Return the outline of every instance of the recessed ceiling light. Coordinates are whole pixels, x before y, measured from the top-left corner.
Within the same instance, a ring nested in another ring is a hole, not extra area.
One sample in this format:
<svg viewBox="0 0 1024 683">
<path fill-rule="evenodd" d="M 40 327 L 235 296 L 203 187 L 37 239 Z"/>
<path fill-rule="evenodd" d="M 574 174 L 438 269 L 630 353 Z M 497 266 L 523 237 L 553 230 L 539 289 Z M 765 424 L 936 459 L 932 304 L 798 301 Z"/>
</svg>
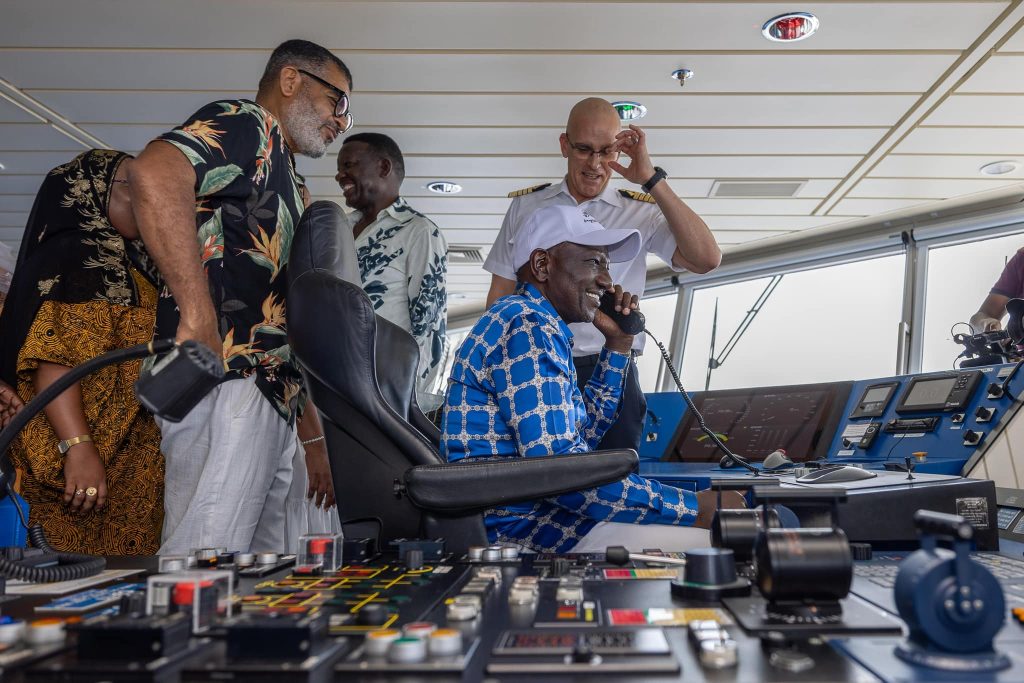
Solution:
<svg viewBox="0 0 1024 683">
<path fill-rule="evenodd" d="M 647 112 L 647 108 L 643 105 L 637 102 L 627 101 L 612 102 L 612 105 L 616 110 L 620 119 L 624 121 L 631 121 L 643 118 Z"/>
<path fill-rule="evenodd" d="M 806 39 L 815 33 L 819 26 L 819 19 L 811 13 L 803 12 L 792 12 L 777 16 L 767 21 L 762 28 L 762 34 L 769 40 L 776 42 L 792 42 Z"/>
<path fill-rule="evenodd" d="M 983 175 L 1002 175 L 1012 173 L 1020 168 L 1020 163 L 1012 160 L 1001 160 L 983 165 L 979 170 Z"/>
<path fill-rule="evenodd" d="M 462 189 L 461 185 L 448 181 L 435 181 L 426 185 L 426 189 L 434 193 L 448 195 L 460 193 Z"/>
<path fill-rule="evenodd" d="M 0 171 L 2 171 L 6 169 L 5 165 L 2 163 L 0 163 Z"/>
<path fill-rule="evenodd" d="M 694 72 L 690 69 L 682 68 L 672 72 L 671 77 L 679 81 L 680 86 L 684 86 L 686 81 L 690 79 L 694 76 Z"/>
</svg>

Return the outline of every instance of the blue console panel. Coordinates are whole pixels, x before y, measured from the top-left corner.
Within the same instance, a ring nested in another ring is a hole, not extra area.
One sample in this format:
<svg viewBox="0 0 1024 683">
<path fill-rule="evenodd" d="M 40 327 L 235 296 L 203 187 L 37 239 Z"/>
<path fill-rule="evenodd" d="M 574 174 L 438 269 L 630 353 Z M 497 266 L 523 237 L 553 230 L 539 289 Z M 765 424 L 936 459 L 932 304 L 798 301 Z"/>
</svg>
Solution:
<svg viewBox="0 0 1024 683">
<path fill-rule="evenodd" d="M 912 457 L 917 473 L 959 474 L 967 461 L 990 441 L 1016 408 L 1014 397 L 1024 394 L 1024 371 L 1012 375 L 1012 364 L 960 370 L 854 381 L 843 399 L 834 403 L 840 414 L 820 436 L 818 452 L 829 462 L 859 464 L 868 469 L 902 468 L 906 457 Z M 640 474 L 675 485 L 701 488 L 709 478 L 740 475 L 736 469 L 721 470 L 715 462 L 685 462 L 687 455 L 673 452 L 687 409 L 678 392 L 648 393 L 648 410 L 641 449 Z M 727 392 L 694 392 L 696 404 Z M 784 395 L 785 387 L 766 387 L 764 392 Z M 807 459 L 807 454 L 789 452 L 795 461 Z M 764 453 L 749 458 L 755 462 L 763 459 Z M 999 390 L 1008 376 L 1005 394 Z M 741 418 L 729 426 L 738 430 Z M 786 448 L 783 443 L 768 446 Z M 752 455 L 738 450 L 739 455 Z"/>
</svg>

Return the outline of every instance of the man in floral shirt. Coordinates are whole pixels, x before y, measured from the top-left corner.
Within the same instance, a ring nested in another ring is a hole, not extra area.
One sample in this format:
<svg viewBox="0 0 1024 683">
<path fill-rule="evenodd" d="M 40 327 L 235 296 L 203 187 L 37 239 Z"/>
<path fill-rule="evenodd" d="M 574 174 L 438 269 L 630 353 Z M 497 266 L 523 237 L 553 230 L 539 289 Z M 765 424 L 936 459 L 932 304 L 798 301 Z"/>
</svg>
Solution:
<svg viewBox="0 0 1024 683">
<path fill-rule="evenodd" d="M 438 226 L 425 216 L 412 208 L 399 193 L 405 172 L 402 152 L 393 139 L 381 133 L 361 133 L 346 137 L 339 153 L 336 180 L 344 193 L 347 205 L 356 211 L 351 215 L 363 288 L 372 302 L 377 314 L 411 333 L 419 347 L 417 387 L 421 409 L 432 410 L 440 401 L 439 375 L 448 345 L 446 335 L 447 298 L 446 294 L 447 244 Z"/>
<path fill-rule="evenodd" d="M 167 284 L 158 306 L 156 336 L 194 339 L 223 352 L 228 378 L 179 424 L 159 420 L 166 463 L 165 521 L 161 554 L 182 553 L 197 547 L 227 547 L 233 550 L 283 550 L 284 501 L 290 485 L 295 447 L 295 419 L 302 379 L 291 358 L 286 327 L 287 266 L 294 228 L 302 212 L 302 196 L 292 154 L 320 157 L 334 140 L 352 124 L 347 102 L 353 79 L 345 64 L 320 45 L 294 39 L 277 47 L 269 59 L 255 100 L 223 100 L 204 106 L 181 126 L 159 137 L 138 157 L 130 175 L 135 215 L 144 241 Z M 300 438 L 311 437 L 322 450 L 318 418 L 306 414 L 299 427 Z"/>
</svg>

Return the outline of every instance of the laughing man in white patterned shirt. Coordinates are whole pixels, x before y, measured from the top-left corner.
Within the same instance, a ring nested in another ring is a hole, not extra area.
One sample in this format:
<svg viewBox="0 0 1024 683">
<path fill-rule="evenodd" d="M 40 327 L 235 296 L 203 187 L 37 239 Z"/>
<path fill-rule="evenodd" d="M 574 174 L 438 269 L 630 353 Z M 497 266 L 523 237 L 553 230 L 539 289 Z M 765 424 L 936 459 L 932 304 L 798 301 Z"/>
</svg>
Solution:
<svg viewBox="0 0 1024 683">
<path fill-rule="evenodd" d="M 447 244 L 438 226 L 425 216 L 411 208 L 399 192 L 405 171 L 402 153 L 393 139 L 380 133 L 361 133 L 346 138 L 339 154 L 336 179 L 344 194 L 347 205 L 356 210 L 351 216 L 363 288 L 369 297 L 377 314 L 410 332 L 419 346 L 417 381 L 418 401 L 422 409 L 429 410 L 439 405 L 439 375 L 447 349 L 446 326 L 447 303 L 446 298 Z"/>
</svg>

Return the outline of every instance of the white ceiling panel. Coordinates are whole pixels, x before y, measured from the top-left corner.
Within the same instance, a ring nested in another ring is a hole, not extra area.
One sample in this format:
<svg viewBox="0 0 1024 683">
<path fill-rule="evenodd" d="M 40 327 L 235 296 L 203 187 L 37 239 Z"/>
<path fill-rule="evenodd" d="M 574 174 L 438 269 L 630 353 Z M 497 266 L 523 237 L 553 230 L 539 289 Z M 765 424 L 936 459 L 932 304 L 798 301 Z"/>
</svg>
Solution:
<svg viewBox="0 0 1024 683">
<path fill-rule="evenodd" d="M 692 209 L 702 215 L 712 215 L 724 213 L 757 215 L 790 215 L 809 214 L 821 201 L 817 199 L 736 199 L 694 198 L 685 200 Z M 505 213 L 512 200 L 507 198 L 438 197 L 418 197 L 410 203 L 418 210 L 427 214 L 440 213 L 452 214 L 459 213 L 475 214 L 486 213 Z"/>
<path fill-rule="evenodd" d="M 968 128 L 920 127 L 911 132 L 893 151 L 898 154 L 989 154 L 996 158 L 1011 156 L 1024 155 L 1024 119 L 1020 128 Z"/>
<path fill-rule="evenodd" d="M 1024 28 L 1016 32 L 1001 48 L 1001 52 L 1024 52 Z"/>
<path fill-rule="evenodd" d="M 454 244 L 472 246 L 490 246 L 497 237 L 502 217 L 497 215 L 493 217 L 479 216 L 474 220 L 470 221 L 460 220 L 470 217 L 464 216 L 430 216 L 441 227 L 449 244 Z"/>
<path fill-rule="evenodd" d="M 885 2 L 884 13 L 864 10 L 873 3 L 811 2 L 799 8 L 817 13 L 824 27 L 816 38 L 786 46 L 768 44 L 759 34 L 760 25 L 770 17 L 794 9 L 787 3 L 741 2 L 604 2 L 585 5 L 573 2 L 289 2 L 262 0 L 149 2 L 104 0 L 85 3 L 56 0 L 6 0 L 5 21 L 0 27 L 0 44 L 11 46 L 181 48 L 272 48 L 285 36 L 302 35 L 331 48 L 390 50 L 436 49 L 449 51 L 454 43 L 464 49 L 497 50 L 637 50 L 759 50 L 792 51 L 828 49 L 963 49 L 999 15 L 1008 2 L 931 2 L 924 11 L 920 2 Z M 149 30 L 139 30 L 138 5 L 145 4 Z M 224 30 L 248 17 L 264 19 L 245 22 L 245 30 Z"/>
<path fill-rule="evenodd" d="M 469 178 L 449 177 L 444 179 L 461 185 L 463 189 L 456 197 L 490 197 L 505 198 L 509 192 L 535 186 L 545 182 L 560 183 L 561 179 L 556 176 L 549 179 L 527 178 Z M 708 197 L 715 179 L 670 178 L 669 182 L 678 195 L 684 198 Z M 307 185 L 314 196 L 341 202 L 341 194 L 333 176 L 310 176 L 306 177 Z M 402 195 L 410 198 L 439 196 L 426 189 L 426 183 L 440 179 L 436 177 L 411 177 L 406 177 L 402 187 Z M 836 183 L 834 179 L 816 179 L 808 181 L 798 193 L 797 198 L 820 198 L 826 196 Z M 613 178 L 608 184 L 614 188 L 637 189 L 634 185 L 623 179 Z"/>
<path fill-rule="evenodd" d="M 931 200 L 911 199 L 860 199 L 855 198 L 841 200 L 829 213 L 833 216 L 848 216 L 853 217 L 877 215 L 906 208 L 912 206 L 927 203 Z"/>
<path fill-rule="evenodd" d="M 869 178 L 860 181 L 854 189 L 849 193 L 848 197 L 873 198 L 943 199 L 958 195 L 997 189 L 1010 185 L 1019 184 L 1021 180 L 975 179 L 918 179 L 896 178 Z"/>
<path fill-rule="evenodd" d="M 1024 85 L 1021 81 L 1020 75 L 1024 69 L 1024 55 L 995 55 L 989 59 L 961 86 L 957 89 L 957 93 L 1024 93 Z"/>
<path fill-rule="evenodd" d="M 115 125 L 93 124 L 81 126 L 85 131 L 103 141 L 109 148 L 123 151 L 132 150 L 140 150 L 153 139 L 174 126 L 168 125 L 139 125 L 123 124 Z"/>
<path fill-rule="evenodd" d="M 66 163 L 75 156 L 76 152 L 35 151 L 31 152 L 21 151 L 14 151 L 0 153 L 0 162 L 6 167 L 6 171 L 0 174 L 0 178 L 4 177 L 6 173 L 15 174 L 37 174 L 44 175 L 56 166 Z"/>
<path fill-rule="evenodd" d="M 34 194 L 41 185 L 45 176 L 43 173 L 27 175 L 16 175 L 0 172 L 0 194 Z M 0 154 L 0 163 L 2 163 L 2 157 L 5 155 Z"/>
<path fill-rule="evenodd" d="M 161 124 L 171 126 L 184 122 L 187 117 L 209 102 L 226 97 L 239 97 L 250 98 L 253 93 L 231 92 L 208 93 L 204 92 L 70 91 L 46 91 L 36 92 L 27 89 L 28 94 L 78 124 L 105 123 Z"/>
<path fill-rule="evenodd" d="M 692 126 L 889 126 L 918 98 L 912 95 L 704 95 L 680 91 L 671 95 L 648 96 L 643 99 L 649 110 L 644 125 L 685 127 Z M 525 95 L 510 97 L 494 94 L 459 94 L 455 95 L 371 93 L 353 96 L 352 111 L 360 128 L 371 129 L 376 126 L 444 125 L 473 126 L 485 121 L 491 126 L 564 126 L 568 111 L 581 98 L 577 95 Z M 79 123 L 179 123 L 204 104 L 225 97 L 253 97 L 251 92 L 33 91 L 27 93 Z M 609 98 L 629 98 L 621 93 Z"/>
<path fill-rule="evenodd" d="M 83 146 L 55 129 L 49 125 L 41 123 L 26 123 L 22 124 L 0 124 L 0 152 L 9 150 L 32 151 L 41 149 L 54 150 L 67 150 L 72 153 L 84 150 Z M 0 163 L 4 162 L 0 153 Z"/>
<path fill-rule="evenodd" d="M 889 155 L 872 170 L 872 175 L 882 177 L 986 179 L 978 170 L 981 166 L 995 160 L 990 156 Z M 1000 177 L 1006 179 L 1017 179 L 1024 178 L 1024 165 L 1016 171 Z M 1017 160 L 1024 162 L 1024 158 Z"/>
<path fill-rule="evenodd" d="M 680 91 L 670 95 L 647 96 L 643 98 L 649 112 L 643 123 L 648 126 L 750 126 L 765 127 L 788 126 L 888 126 L 895 122 L 917 97 L 910 95 L 879 95 L 863 96 L 841 95 L 705 95 Z M 482 120 L 496 126 L 519 126 L 527 122 L 534 125 L 563 126 L 569 110 L 579 99 L 579 95 L 524 95 L 513 98 L 487 94 L 429 95 L 368 94 L 352 101 L 358 125 L 436 125 L 440 124 L 473 125 Z M 628 94 L 608 94 L 609 99 L 628 99 Z"/>
<path fill-rule="evenodd" d="M 0 194 L 0 212 L 30 212 L 35 198 L 34 195 L 22 195 Z"/>
<path fill-rule="evenodd" d="M 527 92 L 602 93 L 626 88 L 636 93 L 668 93 L 680 90 L 670 75 L 680 64 L 675 54 L 591 54 L 561 55 L 556 60 L 549 54 L 439 54 L 430 56 L 431 69 L 423 70 L 423 54 L 373 54 L 338 51 L 356 81 L 356 98 L 364 92 Z M 0 49 L 0 72 L 16 86 L 50 89 L 153 90 L 156 83 L 167 90 L 254 91 L 271 50 L 230 52 L 164 50 L 143 52 L 127 50 L 57 50 L 39 55 L 30 50 Z M 957 58 L 955 54 L 821 55 L 813 61 L 794 53 L 763 54 L 755 63 L 743 54 L 692 55 L 684 63 L 697 75 L 686 85 L 685 92 L 920 92 L 923 85 L 934 81 Z M 127 60 L 133 65 L 127 73 L 121 68 Z M 211 59 L 216 60 L 217 69 L 209 69 Z"/>
<path fill-rule="evenodd" d="M 939 125 L 948 126 L 978 127 L 989 126 L 1021 126 L 1024 121 L 1024 95 L 955 95 L 950 97 L 937 107 L 935 111 L 924 120 L 922 125 L 935 126 Z"/>
<path fill-rule="evenodd" d="M 732 156 L 661 156 L 656 160 L 672 178 L 789 178 L 838 178 L 844 176 L 860 158 L 852 156 L 764 156 L 754 157 Z M 406 157 L 406 171 L 411 176 L 431 176 L 443 179 L 464 175 L 498 178 L 512 177 L 539 178 L 536 184 L 564 176 L 566 161 L 560 156 L 552 156 Z M 298 158 L 298 170 L 305 175 L 333 175 L 335 163 L 333 156 L 328 155 L 318 160 Z"/>
<path fill-rule="evenodd" d="M 418 197 L 410 201 L 411 205 L 417 210 L 429 215 L 434 213 L 447 214 L 471 214 L 504 213 L 507 209 L 512 200 L 507 198 L 487 197 L 431 196 L 433 197 Z"/>
<path fill-rule="evenodd" d="M 755 147 L 765 154 L 788 155 L 801 148 L 817 154 L 864 154 L 881 138 L 887 128 L 828 128 L 820 129 L 752 128 L 645 128 L 648 146 L 652 155 L 669 154 L 743 154 Z M 512 150 L 522 154 L 559 154 L 559 136 L 564 130 L 564 121 L 560 126 L 492 128 L 478 127 L 396 127 L 364 126 L 357 122 L 354 132 L 373 130 L 385 133 L 395 139 L 404 154 L 505 154 Z M 86 128 L 105 140 L 112 140 L 121 128 L 138 131 L 138 136 L 125 141 L 138 145 L 163 131 L 163 127 L 93 126 Z"/>
<path fill-rule="evenodd" d="M 0 123 L 40 123 L 39 119 L 26 112 L 22 109 L 5 99 L 0 98 Z M 0 72 L 0 77 L 2 77 L 2 72 Z"/>
<path fill-rule="evenodd" d="M 794 231 L 834 224 L 847 220 L 841 216 L 713 216 L 706 217 L 706 222 L 713 231 L 718 232 L 738 231 L 743 232 L 774 231 Z M 430 215 L 431 219 L 446 231 L 470 231 L 479 230 L 490 233 L 490 239 L 472 242 L 478 244 L 491 244 L 501 226 L 503 214 L 472 215 L 435 213 Z"/>
<path fill-rule="evenodd" d="M 28 212 L 0 212 L 0 227 L 23 229 L 27 222 L 28 216 Z M 0 239 L 9 239 L 11 238 L 0 234 Z"/>
<path fill-rule="evenodd" d="M 456 228 L 447 227 L 451 222 L 441 216 L 442 220 L 437 221 L 442 230 L 449 245 L 455 245 L 489 247 L 493 244 L 498 235 L 498 229 Z M 786 234 L 793 231 L 787 230 L 760 230 L 753 229 L 740 231 L 723 231 L 713 230 L 716 240 L 720 245 L 731 244 L 739 244 L 750 241 Z M 497 222 L 500 227 L 501 216 L 497 216 Z"/>
</svg>

